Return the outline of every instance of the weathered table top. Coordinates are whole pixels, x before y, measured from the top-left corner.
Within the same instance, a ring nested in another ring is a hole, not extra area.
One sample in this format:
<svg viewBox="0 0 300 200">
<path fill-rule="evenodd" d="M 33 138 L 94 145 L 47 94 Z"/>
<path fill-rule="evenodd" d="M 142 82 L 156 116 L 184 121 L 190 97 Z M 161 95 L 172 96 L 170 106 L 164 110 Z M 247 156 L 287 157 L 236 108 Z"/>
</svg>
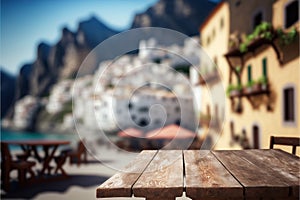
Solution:
<svg viewBox="0 0 300 200">
<path fill-rule="evenodd" d="M 146 199 L 174 199 L 181 196 L 185 191 L 187 197 L 194 199 L 216 199 L 220 200 L 225 199 L 299 199 L 300 171 L 300 158 L 280 150 L 240 150 L 220 151 L 198 150 L 188 150 L 184 151 L 178 150 L 160 150 L 158 151 L 143 151 L 121 172 L 117 173 L 97 188 L 96 194 L 98 198 L 113 197 L 146 197 Z"/>
</svg>

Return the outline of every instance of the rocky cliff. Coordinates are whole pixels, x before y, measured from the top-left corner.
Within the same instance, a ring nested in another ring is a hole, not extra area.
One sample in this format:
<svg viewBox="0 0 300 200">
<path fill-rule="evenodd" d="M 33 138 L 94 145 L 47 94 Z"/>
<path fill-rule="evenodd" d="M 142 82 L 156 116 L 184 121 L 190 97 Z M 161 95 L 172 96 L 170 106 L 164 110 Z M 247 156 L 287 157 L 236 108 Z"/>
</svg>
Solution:
<svg viewBox="0 0 300 200">
<path fill-rule="evenodd" d="M 63 28 L 60 40 L 54 46 L 44 43 L 38 44 L 36 60 L 31 64 L 31 73 L 30 71 L 28 94 L 40 97 L 49 95 L 49 90 L 53 84 L 62 79 L 69 78 L 75 78 L 78 69 L 83 60 L 92 49 L 98 44 L 107 38 L 119 32 L 117 32 L 109 28 L 94 17 L 91 17 L 90 19 L 79 23 L 78 29 L 74 33 L 67 28 Z M 88 69 L 91 74 L 96 67 L 96 63 Z"/>
<path fill-rule="evenodd" d="M 1 89 L 1 118 L 6 114 L 9 108 L 12 104 L 14 100 L 15 92 L 15 77 L 7 73 L 1 69 L 0 71 Z"/>
<path fill-rule="evenodd" d="M 147 27 L 151 26 L 156 27 L 162 27 L 172 29 L 180 32 L 190 36 L 199 34 L 199 28 L 202 23 L 205 19 L 208 14 L 209 14 L 216 4 L 207 0 L 159 0 L 156 4 L 151 7 L 145 12 L 136 15 L 134 19 L 132 24 L 132 28 Z"/>
</svg>

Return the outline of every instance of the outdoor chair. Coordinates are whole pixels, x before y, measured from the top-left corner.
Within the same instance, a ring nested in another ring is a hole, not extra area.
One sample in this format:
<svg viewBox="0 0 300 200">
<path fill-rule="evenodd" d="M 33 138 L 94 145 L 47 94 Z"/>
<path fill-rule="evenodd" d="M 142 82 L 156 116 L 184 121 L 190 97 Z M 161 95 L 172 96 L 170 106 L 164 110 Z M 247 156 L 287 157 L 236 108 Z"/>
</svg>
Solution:
<svg viewBox="0 0 300 200">
<path fill-rule="evenodd" d="M 10 188 L 10 172 L 13 170 L 18 170 L 18 178 L 20 185 L 24 185 L 26 181 L 26 175 L 28 171 L 32 177 L 29 178 L 33 179 L 35 175 L 32 169 L 32 168 L 36 163 L 32 161 L 17 160 L 13 160 L 13 159 L 10 153 L 8 144 L 4 143 L 1 143 L 1 157 L 2 161 L 1 166 L 1 177 L 4 190 L 8 191 Z"/>
<path fill-rule="evenodd" d="M 271 136 L 270 139 L 270 149 L 274 149 L 273 148 L 275 144 L 277 145 L 281 145 L 292 146 L 292 154 L 296 155 L 296 147 L 299 146 L 300 146 L 300 138 L 294 137 L 279 137 Z"/>
<path fill-rule="evenodd" d="M 66 158 L 69 157 L 70 159 L 70 164 L 78 163 L 77 164 L 79 167 L 82 162 L 87 163 L 87 152 L 85 147 L 83 141 L 80 140 L 77 145 L 77 149 L 69 150 L 62 151 L 62 154 L 65 154 Z"/>
</svg>

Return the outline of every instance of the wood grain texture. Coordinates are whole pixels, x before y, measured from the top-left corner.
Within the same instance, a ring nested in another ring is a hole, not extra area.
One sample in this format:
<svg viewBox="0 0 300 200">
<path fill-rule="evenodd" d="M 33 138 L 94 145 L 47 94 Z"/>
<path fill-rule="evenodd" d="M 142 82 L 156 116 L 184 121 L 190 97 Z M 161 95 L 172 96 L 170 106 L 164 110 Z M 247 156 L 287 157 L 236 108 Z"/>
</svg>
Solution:
<svg viewBox="0 0 300 200">
<path fill-rule="evenodd" d="M 236 180 L 216 158 L 209 150 L 189 150 L 184 152 L 185 171 L 186 185 L 186 195 L 193 199 L 219 199 L 217 200 L 226 199 L 243 199 L 243 188 Z"/>
<path fill-rule="evenodd" d="M 284 182 L 275 176 L 274 177 L 274 172 L 270 171 L 269 169 L 262 166 L 261 163 L 253 160 L 246 151 L 212 151 L 216 156 L 231 173 L 244 187 L 244 194 L 246 199 L 257 198 L 255 199 L 276 198 L 283 199 L 288 198 L 289 194 L 289 186 Z"/>
<path fill-rule="evenodd" d="M 175 197 L 182 196 L 183 192 L 183 167 L 182 150 L 172 150 L 168 151 L 164 150 L 165 151 L 159 151 L 156 155 L 143 173 L 135 184 L 134 183 L 133 190 L 134 196 L 139 197 L 145 197 L 148 199 L 175 199 Z"/>
<path fill-rule="evenodd" d="M 157 152 L 156 150 L 154 151 L 143 151 L 128 165 L 127 165 L 123 171 L 116 174 L 106 181 L 100 186 L 97 188 L 96 192 L 96 196 L 97 198 L 106 197 L 131 197 L 132 195 L 132 187 L 139 177 L 156 154 Z"/>
<path fill-rule="evenodd" d="M 260 167 L 266 170 L 283 183 L 287 184 L 290 188 L 289 197 L 299 197 L 299 191 L 300 171 L 299 173 L 300 159 L 296 156 L 292 156 L 286 154 L 289 154 L 280 150 L 252 150 L 250 151 L 245 151 L 242 155 L 247 157 L 247 160 L 249 160 L 253 163 L 256 163 L 258 167 Z M 237 153 L 241 155 L 241 152 L 237 152 Z"/>
<path fill-rule="evenodd" d="M 249 153 L 249 157 L 251 156 L 253 160 L 253 162 L 259 162 L 261 167 L 263 167 L 270 171 L 272 173 L 279 179 L 283 181 L 285 183 L 290 186 L 291 189 L 290 194 L 291 197 L 295 197 L 299 199 L 300 177 L 300 158 L 296 156 L 281 150 L 277 150 L 273 149 L 275 150 L 257 150 L 247 151 L 248 155 Z"/>
</svg>

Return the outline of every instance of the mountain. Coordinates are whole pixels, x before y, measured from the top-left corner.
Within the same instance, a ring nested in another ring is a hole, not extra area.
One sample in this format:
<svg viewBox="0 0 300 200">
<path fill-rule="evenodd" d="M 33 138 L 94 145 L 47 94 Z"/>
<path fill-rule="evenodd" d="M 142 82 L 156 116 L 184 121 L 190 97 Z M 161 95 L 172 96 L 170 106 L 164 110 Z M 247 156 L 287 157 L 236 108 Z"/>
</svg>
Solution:
<svg viewBox="0 0 300 200">
<path fill-rule="evenodd" d="M 216 4 L 207 0 L 159 0 L 156 4 L 151 7 L 144 12 L 136 15 L 134 18 L 131 28 L 150 27 L 160 27 L 172 29 L 178 31 L 187 35 L 191 36 L 199 34 L 199 28 L 205 19 L 212 10 Z"/>
<path fill-rule="evenodd" d="M 3 94 L 1 98 L 3 104 L 1 113 L 5 114 L 7 111 L 6 118 L 13 118 L 14 102 L 20 99 L 26 95 L 32 95 L 38 97 L 44 97 L 49 95 L 51 87 L 58 81 L 68 78 L 75 78 L 78 70 L 82 62 L 95 46 L 109 37 L 118 33 L 118 31 L 111 29 L 95 17 L 93 15 L 89 20 L 81 21 L 78 25 L 78 29 L 74 32 L 70 31 L 67 27 L 62 28 L 61 36 L 58 42 L 53 45 L 42 42 L 37 46 L 36 58 L 33 63 L 29 63 L 22 66 L 16 80 L 16 84 L 11 84 L 11 88 L 15 87 L 15 89 L 7 90 L 2 88 L 6 87 L 6 85 L 1 84 L 1 94 Z M 98 65 L 97 62 L 89 61 L 84 73 L 89 74 L 93 73 Z M 12 79 L 7 74 L 1 71 L 1 77 L 4 77 L 1 83 L 5 80 L 5 83 Z M 11 101 L 12 91 L 15 91 L 14 96 Z M 8 109 L 3 110 L 4 107 Z"/>
<path fill-rule="evenodd" d="M 29 94 L 36 96 L 46 96 L 49 94 L 49 90 L 53 84 L 62 79 L 69 78 L 75 78 L 77 72 L 82 62 L 94 47 L 104 40 L 118 32 L 109 28 L 93 16 L 89 19 L 79 23 L 77 31 L 73 32 L 65 27 L 63 28 L 60 40 L 53 46 L 45 43 L 38 44 L 36 60 L 31 64 L 32 68 L 29 79 Z M 93 63 L 89 68 L 87 73 L 92 73 L 99 63 Z"/>
<path fill-rule="evenodd" d="M 29 85 L 30 77 L 32 69 L 32 64 L 26 64 L 21 67 L 21 68 L 18 76 L 16 82 L 16 90 L 15 88 L 16 93 L 15 97 L 15 101 L 22 98 L 23 97 L 28 94 L 29 94 L 30 90 L 29 89 L 30 86 Z"/>
<path fill-rule="evenodd" d="M 14 99 L 15 93 L 15 77 L 14 77 L 11 75 L 2 70 L 2 67 L 0 71 L 1 87 L 1 118 L 6 114 L 9 108 L 12 104 Z"/>
</svg>

